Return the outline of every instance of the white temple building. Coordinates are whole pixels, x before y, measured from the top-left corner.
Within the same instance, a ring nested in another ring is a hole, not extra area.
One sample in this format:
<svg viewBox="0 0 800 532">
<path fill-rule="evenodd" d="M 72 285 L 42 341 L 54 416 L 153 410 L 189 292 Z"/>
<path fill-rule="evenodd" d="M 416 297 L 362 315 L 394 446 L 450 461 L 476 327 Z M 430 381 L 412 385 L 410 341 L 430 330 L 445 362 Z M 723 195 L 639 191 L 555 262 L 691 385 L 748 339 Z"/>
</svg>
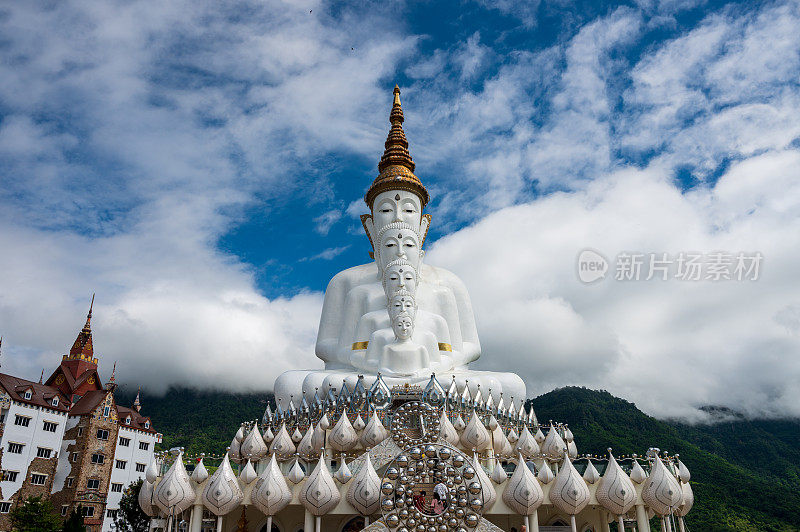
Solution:
<svg viewBox="0 0 800 532">
<path fill-rule="evenodd" d="M 315 352 L 324 363 L 323 369 L 287 371 L 275 381 L 275 408 L 268 407 L 262 420 L 244 423 L 234 437 L 226 455 L 212 464 L 201 460 L 188 472 L 181 451 L 164 455 L 150 465 L 139 499 L 154 529 L 200 531 L 350 532 L 357 530 L 406 532 L 541 531 L 603 532 L 628 531 L 649 532 L 654 521 L 667 531 L 687 531 L 684 517 L 694 504 L 689 471 L 677 456 L 666 456 L 654 448 L 620 461 L 610 454 L 603 459 L 580 455 L 571 430 L 564 423 L 540 423 L 531 407 L 526 408 L 526 385 L 517 374 L 470 370 L 469 365 L 483 354 L 467 289 L 454 273 L 425 263 L 423 249 L 431 217 L 423 212 L 430 195 L 416 175 L 404 131 L 399 89 L 395 86 L 390 129 L 377 176 L 364 198 L 370 212 L 361 218 L 375 261 L 339 272 L 327 286 Z M 219 466 L 209 476 L 207 465 Z"/>
</svg>

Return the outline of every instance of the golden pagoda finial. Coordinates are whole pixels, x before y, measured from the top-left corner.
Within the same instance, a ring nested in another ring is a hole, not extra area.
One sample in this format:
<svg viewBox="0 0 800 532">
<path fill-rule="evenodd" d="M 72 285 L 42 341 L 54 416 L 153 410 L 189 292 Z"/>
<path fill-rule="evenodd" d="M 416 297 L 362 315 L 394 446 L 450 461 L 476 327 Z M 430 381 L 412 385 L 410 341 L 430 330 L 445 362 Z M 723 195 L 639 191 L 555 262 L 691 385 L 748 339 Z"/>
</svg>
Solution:
<svg viewBox="0 0 800 532">
<path fill-rule="evenodd" d="M 400 98 L 400 88 L 396 85 L 393 92 L 394 96 L 390 119 L 391 127 L 385 143 L 385 150 L 378 164 L 379 174 L 365 195 L 365 201 L 370 208 L 376 196 L 385 190 L 406 190 L 417 194 L 420 198 L 422 208 L 429 202 L 429 193 L 414 173 L 415 166 L 408 149 L 408 143 L 402 126 L 404 119 Z"/>
</svg>

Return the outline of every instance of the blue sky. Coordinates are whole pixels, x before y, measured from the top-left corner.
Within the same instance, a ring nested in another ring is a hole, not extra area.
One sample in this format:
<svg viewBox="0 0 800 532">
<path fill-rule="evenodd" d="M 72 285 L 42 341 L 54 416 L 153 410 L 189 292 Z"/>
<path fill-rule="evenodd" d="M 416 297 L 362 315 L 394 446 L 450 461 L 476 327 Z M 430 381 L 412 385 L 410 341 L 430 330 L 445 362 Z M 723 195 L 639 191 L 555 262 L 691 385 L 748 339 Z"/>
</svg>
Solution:
<svg viewBox="0 0 800 532">
<path fill-rule="evenodd" d="M 92 292 L 97 291 L 96 344 L 104 359 L 118 360 L 123 380 L 143 382 L 157 391 L 172 383 L 268 390 L 280 370 L 317 364 L 312 351 L 323 290 L 334 273 L 367 260 L 368 247 L 358 219 L 386 137 L 392 86 L 400 84 L 410 147 L 420 177 L 432 192 L 428 261 L 461 275 L 471 291 L 484 352 L 479 368 L 519 367 L 533 396 L 564 383 L 606 388 L 659 415 L 696 416 L 700 404 L 723 404 L 761 415 L 799 415 L 800 293 L 792 273 L 797 260 L 800 139 L 800 7 L 796 1 L 758 2 L 649 1 L 629 2 L 437 2 L 70 2 L 19 2 L 0 7 L 0 296 L 3 369 L 33 377 L 54 363 L 75 337 Z M 576 281 L 574 259 L 587 246 L 602 252 L 761 251 L 765 257 L 763 277 L 756 283 L 604 283 L 590 288 Z"/>
</svg>

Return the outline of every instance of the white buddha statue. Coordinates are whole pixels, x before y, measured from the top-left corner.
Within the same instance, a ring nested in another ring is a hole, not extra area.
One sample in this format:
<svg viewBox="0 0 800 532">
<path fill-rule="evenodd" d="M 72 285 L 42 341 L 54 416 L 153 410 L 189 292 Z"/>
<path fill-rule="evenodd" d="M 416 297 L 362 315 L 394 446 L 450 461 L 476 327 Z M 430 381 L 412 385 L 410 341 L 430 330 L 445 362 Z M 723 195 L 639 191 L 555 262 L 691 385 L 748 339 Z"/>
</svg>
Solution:
<svg viewBox="0 0 800 532">
<path fill-rule="evenodd" d="M 335 275 L 326 289 L 315 352 L 325 364 L 325 369 L 317 371 L 289 371 L 279 377 L 275 386 L 276 399 L 286 402 L 291 394 L 299 398 L 304 390 L 312 397 L 316 388 L 326 390 L 328 384 L 338 387 L 343 379 L 355 382 L 359 372 L 375 371 L 389 361 L 368 348 L 378 330 L 386 346 L 394 340 L 394 324 L 390 321 L 387 306 L 390 287 L 412 289 L 417 309 L 410 341 L 415 341 L 414 334 L 437 339 L 436 348 L 428 350 L 428 366 L 410 372 L 426 380 L 432 371 L 438 371 L 443 380 L 455 375 L 462 387 L 467 379 L 473 392 L 479 383 L 484 393 L 491 388 L 494 395 L 525 397 L 525 385 L 516 374 L 468 371 L 467 365 L 480 357 L 481 349 L 469 296 L 461 280 L 450 271 L 424 264 L 422 247 L 430 224 L 430 215 L 423 215 L 422 210 L 429 200 L 428 192 L 413 172 L 414 167 L 402 127 L 403 117 L 399 97 L 399 89 L 395 88 L 394 103 L 390 117 L 391 128 L 379 166 L 379 174 L 364 197 L 372 213 L 362 216 L 362 222 L 373 249 L 374 261 L 345 270 Z M 387 384 L 404 384 L 408 379 L 386 377 Z M 368 383 L 376 377 L 364 374 Z M 413 275 L 400 264 L 411 266 Z M 418 337 L 417 344 L 429 344 Z"/>
</svg>

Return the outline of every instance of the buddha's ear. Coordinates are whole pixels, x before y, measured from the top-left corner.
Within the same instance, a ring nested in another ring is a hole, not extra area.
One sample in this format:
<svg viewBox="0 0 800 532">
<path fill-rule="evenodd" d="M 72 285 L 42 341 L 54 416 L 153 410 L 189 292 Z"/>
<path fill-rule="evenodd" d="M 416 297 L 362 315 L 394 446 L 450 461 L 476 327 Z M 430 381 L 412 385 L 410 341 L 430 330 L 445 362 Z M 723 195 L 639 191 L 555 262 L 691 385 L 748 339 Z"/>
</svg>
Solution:
<svg viewBox="0 0 800 532">
<path fill-rule="evenodd" d="M 420 247 L 424 246 L 428 231 L 430 227 L 431 219 L 431 214 L 423 214 L 421 219 L 420 228 L 421 242 Z"/>
<path fill-rule="evenodd" d="M 373 250 L 369 252 L 370 258 L 374 259 L 374 250 L 375 248 L 373 235 L 374 231 L 374 223 L 371 214 L 362 214 L 360 217 L 361 222 Z"/>
</svg>

